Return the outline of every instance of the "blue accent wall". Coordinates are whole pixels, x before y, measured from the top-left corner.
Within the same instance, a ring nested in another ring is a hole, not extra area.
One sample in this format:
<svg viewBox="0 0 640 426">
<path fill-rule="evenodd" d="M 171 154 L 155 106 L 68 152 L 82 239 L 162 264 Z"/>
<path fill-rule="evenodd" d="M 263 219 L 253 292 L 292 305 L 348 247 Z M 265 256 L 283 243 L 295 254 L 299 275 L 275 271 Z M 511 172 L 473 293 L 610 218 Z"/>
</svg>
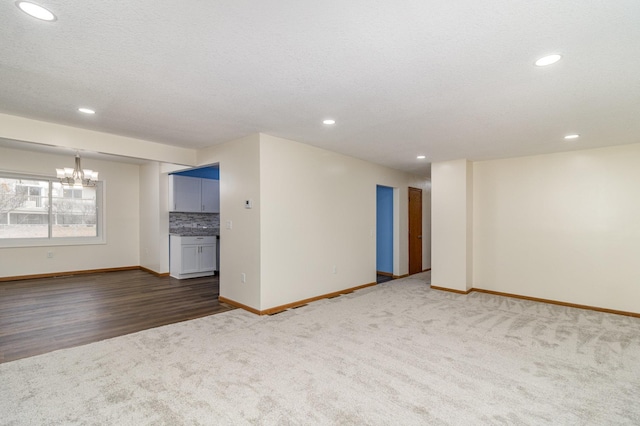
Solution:
<svg viewBox="0 0 640 426">
<path fill-rule="evenodd" d="M 208 179 L 219 180 L 219 167 L 215 166 L 216 167 L 207 167 L 195 169 L 192 169 L 180 172 L 175 173 L 173 174 L 179 175 L 195 177 L 203 178 Z"/>
<path fill-rule="evenodd" d="M 378 271 L 393 273 L 393 188 L 377 185 L 377 196 L 376 235 L 377 258 L 376 267 Z"/>
</svg>

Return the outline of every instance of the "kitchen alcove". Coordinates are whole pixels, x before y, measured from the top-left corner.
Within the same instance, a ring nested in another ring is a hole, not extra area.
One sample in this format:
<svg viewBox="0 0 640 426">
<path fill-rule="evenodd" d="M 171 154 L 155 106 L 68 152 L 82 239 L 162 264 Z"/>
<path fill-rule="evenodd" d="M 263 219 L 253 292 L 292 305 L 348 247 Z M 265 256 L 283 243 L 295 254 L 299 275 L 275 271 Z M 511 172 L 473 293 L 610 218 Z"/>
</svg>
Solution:
<svg viewBox="0 0 640 426">
<path fill-rule="evenodd" d="M 204 256 L 211 257 L 210 262 L 215 265 L 214 270 L 219 271 L 219 232 L 220 228 L 219 209 L 219 170 L 217 166 L 175 172 L 169 176 L 169 232 L 171 241 L 170 254 L 170 265 L 171 275 L 177 278 L 186 278 L 191 275 L 179 270 L 179 265 L 189 264 L 189 259 L 177 259 L 189 251 L 177 250 L 176 242 L 181 239 L 193 237 L 211 237 L 215 239 L 214 250 L 198 251 L 198 256 Z M 208 264 L 207 260 L 200 259 L 200 263 Z M 208 273 L 213 275 L 213 269 Z"/>
</svg>

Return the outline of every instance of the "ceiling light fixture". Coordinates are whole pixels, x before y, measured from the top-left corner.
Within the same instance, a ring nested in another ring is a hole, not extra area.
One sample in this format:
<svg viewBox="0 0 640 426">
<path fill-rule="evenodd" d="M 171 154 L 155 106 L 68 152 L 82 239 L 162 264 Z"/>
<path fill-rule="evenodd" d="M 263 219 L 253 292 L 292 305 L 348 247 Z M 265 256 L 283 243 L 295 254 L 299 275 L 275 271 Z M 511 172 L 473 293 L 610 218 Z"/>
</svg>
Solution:
<svg viewBox="0 0 640 426">
<path fill-rule="evenodd" d="M 564 139 L 569 140 L 580 138 L 578 137 L 581 135 L 577 134 L 572 134 L 565 136 Z"/>
<path fill-rule="evenodd" d="M 419 155 L 418 154 L 417 159 L 424 159 L 427 157 L 424 155 Z"/>
<path fill-rule="evenodd" d="M 82 169 L 81 164 L 81 160 L 79 154 L 76 154 L 75 159 L 75 168 L 64 168 L 62 169 L 56 168 L 57 177 L 60 181 L 62 185 L 78 187 L 95 187 L 99 172 L 88 169 Z"/>
<path fill-rule="evenodd" d="M 87 114 L 95 114 L 95 110 L 88 108 L 80 107 L 82 108 L 78 108 L 78 111 Z"/>
<path fill-rule="evenodd" d="M 323 119 L 323 124 L 330 125 L 331 125 L 335 124 L 335 120 L 331 119 L 325 119 L 324 121 Z"/>
<path fill-rule="evenodd" d="M 18 1 L 14 4 L 24 12 L 29 15 L 35 18 L 46 21 L 56 21 L 56 16 L 52 12 L 41 6 L 30 2 L 22 1 Z"/>
<path fill-rule="evenodd" d="M 550 65 L 555 63 L 559 61 L 562 57 L 561 55 L 557 54 L 552 54 L 538 59 L 535 63 L 535 65 L 541 67 Z"/>
</svg>

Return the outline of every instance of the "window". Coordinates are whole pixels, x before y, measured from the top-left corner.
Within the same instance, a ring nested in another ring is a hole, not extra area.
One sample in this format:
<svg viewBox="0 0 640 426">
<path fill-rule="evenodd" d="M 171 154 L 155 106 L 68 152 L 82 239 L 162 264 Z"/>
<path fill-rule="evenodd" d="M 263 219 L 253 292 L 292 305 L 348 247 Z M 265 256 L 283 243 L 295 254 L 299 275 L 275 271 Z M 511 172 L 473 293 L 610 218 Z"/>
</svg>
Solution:
<svg viewBox="0 0 640 426">
<path fill-rule="evenodd" d="M 102 187 L 100 181 L 96 187 L 74 187 L 64 186 L 54 179 L 0 173 L 0 246 L 78 244 L 103 243 L 101 206 L 102 202 Z"/>
<path fill-rule="evenodd" d="M 77 189 L 74 187 L 62 187 L 62 191 L 64 199 L 65 198 L 72 198 L 81 199 L 83 196 L 83 188 Z"/>
</svg>

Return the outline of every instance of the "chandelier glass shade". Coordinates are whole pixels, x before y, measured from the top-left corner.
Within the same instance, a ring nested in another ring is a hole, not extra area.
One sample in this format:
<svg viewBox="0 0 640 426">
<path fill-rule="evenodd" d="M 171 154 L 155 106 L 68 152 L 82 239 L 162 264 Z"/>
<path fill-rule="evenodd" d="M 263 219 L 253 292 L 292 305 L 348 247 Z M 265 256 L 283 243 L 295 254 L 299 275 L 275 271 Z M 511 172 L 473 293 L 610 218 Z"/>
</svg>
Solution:
<svg viewBox="0 0 640 426">
<path fill-rule="evenodd" d="M 98 178 L 98 172 L 88 169 L 82 169 L 81 164 L 81 160 L 79 154 L 76 154 L 75 159 L 75 168 L 56 168 L 57 177 L 60 181 L 62 185 L 68 186 L 83 187 L 81 186 L 90 187 L 95 186 Z"/>
</svg>

